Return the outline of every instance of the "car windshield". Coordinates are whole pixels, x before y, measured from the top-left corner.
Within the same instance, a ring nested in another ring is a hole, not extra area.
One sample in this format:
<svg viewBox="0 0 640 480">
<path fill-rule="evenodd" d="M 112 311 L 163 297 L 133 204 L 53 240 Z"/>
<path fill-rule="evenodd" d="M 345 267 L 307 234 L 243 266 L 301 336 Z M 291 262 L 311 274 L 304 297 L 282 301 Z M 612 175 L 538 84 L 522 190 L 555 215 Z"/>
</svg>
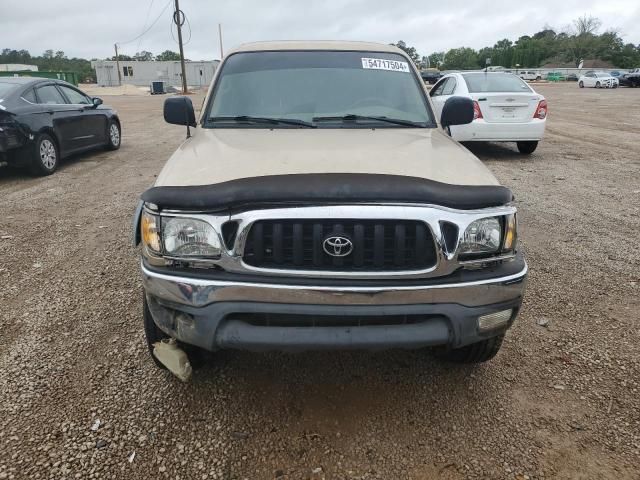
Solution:
<svg viewBox="0 0 640 480">
<path fill-rule="evenodd" d="M 596 76 L 600 78 L 605 78 L 610 77 L 610 74 L 602 72 L 600 73 L 596 73 Z"/>
<path fill-rule="evenodd" d="M 331 128 L 341 127 L 358 128 L 389 128 L 430 127 L 435 126 L 419 79 L 405 57 L 394 53 L 346 51 L 270 51 L 238 53 L 231 56 L 223 63 L 205 118 L 204 127 L 241 128 L 293 128 L 308 127 Z"/>
<path fill-rule="evenodd" d="M 506 92 L 531 92 L 530 87 L 516 75 L 501 73 L 488 73 L 481 72 L 473 73 L 463 74 L 467 86 L 470 93 Z"/>
</svg>

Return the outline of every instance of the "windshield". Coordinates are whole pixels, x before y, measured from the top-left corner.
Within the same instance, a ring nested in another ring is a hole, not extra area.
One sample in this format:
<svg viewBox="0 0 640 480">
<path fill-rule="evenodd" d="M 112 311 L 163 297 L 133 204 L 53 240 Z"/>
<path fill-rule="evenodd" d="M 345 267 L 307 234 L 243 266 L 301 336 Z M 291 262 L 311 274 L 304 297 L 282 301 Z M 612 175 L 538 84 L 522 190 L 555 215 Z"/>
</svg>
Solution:
<svg viewBox="0 0 640 480">
<path fill-rule="evenodd" d="M 324 128 L 340 127 L 363 128 L 398 128 L 435 126 L 420 82 L 404 56 L 392 53 L 337 51 L 275 51 L 271 52 L 250 52 L 234 54 L 224 62 L 205 119 L 204 127 L 299 128 L 303 125 Z"/>
<path fill-rule="evenodd" d="M 501 92 L 522 92 L 531 93 L 530 87 L 516 75 L 503 73 L 481 73 L 476 73 L 462 74 L 465 80 L 470 93 Z"/>
</svg>

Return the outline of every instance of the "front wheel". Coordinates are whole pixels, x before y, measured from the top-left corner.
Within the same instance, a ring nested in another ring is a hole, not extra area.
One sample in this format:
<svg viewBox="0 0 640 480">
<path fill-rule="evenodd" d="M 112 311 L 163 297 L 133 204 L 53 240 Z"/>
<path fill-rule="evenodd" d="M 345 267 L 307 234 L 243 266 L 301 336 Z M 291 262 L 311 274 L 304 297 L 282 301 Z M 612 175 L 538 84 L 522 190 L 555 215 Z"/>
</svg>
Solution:
<svg viewBox="0 0 640 480">
<path fill-rule="evenodd" d="M 121 142 L 121 131 L 120 126 L 118 122 L 113 119 L 109 121 L 108 132 L 108 137 L 107 148 L 110 150 L 116 150 L 120 148 Z"/>
<path fill-rule="evenodd" d="M 503 334 L 488 339 L 459 348 L 444 351 L 436 353 L 437 357 L 447 361 L 458 363 L 482 363 L 490 360 L 494 358 L 500 349 L 505 335 Z"/>
<path fill-rule="evenodd" d="M 34 175 L 41 176 L 51 175 L 57 169 L 59 161 L 59 151 L 55 141 L 50 135 L 42 133 L 38 135 L 34 144 L 34 148 L 31 154 L 30 170 Z"/>
<path fill-rule="evenodd" d="M 584 88 L 584 84 L 583 81 L 580 81 L 578 85 L 579 85 L 579 88 Z"/>
<path fill-rule="evenodd" d="M 522 142 L 517 142 L 517 147 L 520 153 L 522 154 L 526 154 L 527 155 L 533 153 L 536 149 L 538 145 L 538 141 L 520 141 Z"/>
<path fill-rule="evenodd" d="M 597 88 L 601 88 L 601 86 L 600 82 L 596 82 L 596 83 L 595 87 Z"/>
</svg>

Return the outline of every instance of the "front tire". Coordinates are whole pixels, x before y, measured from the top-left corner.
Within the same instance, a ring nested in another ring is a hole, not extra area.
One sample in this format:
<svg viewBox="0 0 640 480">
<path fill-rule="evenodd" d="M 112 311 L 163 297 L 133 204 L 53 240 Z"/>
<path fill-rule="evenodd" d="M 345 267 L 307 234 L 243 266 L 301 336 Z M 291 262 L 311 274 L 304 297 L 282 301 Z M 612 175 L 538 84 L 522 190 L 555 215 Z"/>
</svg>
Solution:
<svg viewBox="0 0 640 480">
<path fill-rule="evenodd" d="M 107 131 L 108 136 L 107 147 L 110 150 L 116 150 L 120 148 L 121 142 L 121 129 L 119 124 L 116 120 L 110 119 Z"/>
<path fill-rule="evenodd" d="M 583 81 L 580 81 L 578 85 L 579 85 L 579 88 L 584 88 L 584 84 Z"/>
<path fill-rule="evenodd" d="M 599 89 L 600 87 L 601 89 L 601 85 L 600 82 L 596 82 L 596 83 L 595 87 Z"/>
<path fill-rule="evenodd" d="M 44 133 L 37 136 L 31 155 L 30 169 L 32 173 L 37 176 L 45 176 L 53 174 L 57 168 L 59 163 L 59 150 L 56 141 L 49 135 Z"/>
<path fill-rule="evenodd" d="M 504 338 L 504 334 L 459 348 L 438 352 L 437 357 L 446 361 L 457 363 L 481 363 L 486 362 L 494 358 L 500 349 Z"/>
<path fill-rule="evenodd" d="M 520 141 L 522 142 L 517 142 L 517 147 L 520 153 L 523 154 L 528 155 L 533 153 L 536 149 L 538 145 L 538 141 Z"/>
</svg>

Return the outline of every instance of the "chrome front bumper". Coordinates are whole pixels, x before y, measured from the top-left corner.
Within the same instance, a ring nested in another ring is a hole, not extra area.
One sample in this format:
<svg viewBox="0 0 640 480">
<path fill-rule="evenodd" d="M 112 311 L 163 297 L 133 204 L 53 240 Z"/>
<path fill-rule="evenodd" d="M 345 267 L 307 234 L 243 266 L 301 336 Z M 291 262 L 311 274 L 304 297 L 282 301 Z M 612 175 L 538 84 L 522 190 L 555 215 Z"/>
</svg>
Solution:
<svg viewBox="0 0 640 480">
<path fill-rule="evenodd" d="M 399 282 L 385 286 L 320 286 L 317 279 L 306 285 L 302 280 L 277 281 L 272 278 L 270 283 L 218 280 L 159 273 L 142 264 L 143 282 L 150 314 L 158 327 L 181 342 L 213 351 L 220 349 L 275 350 L 294 351 L 320 349 L 355 349 L 415 348 L 444 345 L 455 348 L 480 341 L 485 338 L 503 333 L 514 321 L 521 305 L 526 283 L 527 266 L 520 255 L 509 268 L 496 268 L 496 277 L 460 282 L 434 280 L 417 283 Z M 249 317 L 256 314 L 272 316 L 333 317 L 339 323 L 322 324 L 322 319 L 316 326 L 273 326 L 252 324 Z M 349 317 L 379 317 L 417 314 L 428 319 L 418 324 L 385 324 L 373 326 L 355 326 L 349 323 Z M 508 321 L 491 332 L 479 329 L 479 317 L 507 310 L 512 311 Z"/>
<path fill-rule="evenodd" d="M 159 273 L 152 271 L 142 264 L 143 283 L 146 293 L 166 302 L 197 308 L 220 302 L 250 302 L 321 305 L 405 305 L 446 303 L 474 307 L 505 302 L 521 297 L 524 292 L 528 267 L 525 262 L 523 269 L 518 273 L 500 277 L 469 282 L 406 286 L 346 286 L 315 286 L 295 284 L 278 284 L 239 282 L 200 279 Z"/>
</svg>

